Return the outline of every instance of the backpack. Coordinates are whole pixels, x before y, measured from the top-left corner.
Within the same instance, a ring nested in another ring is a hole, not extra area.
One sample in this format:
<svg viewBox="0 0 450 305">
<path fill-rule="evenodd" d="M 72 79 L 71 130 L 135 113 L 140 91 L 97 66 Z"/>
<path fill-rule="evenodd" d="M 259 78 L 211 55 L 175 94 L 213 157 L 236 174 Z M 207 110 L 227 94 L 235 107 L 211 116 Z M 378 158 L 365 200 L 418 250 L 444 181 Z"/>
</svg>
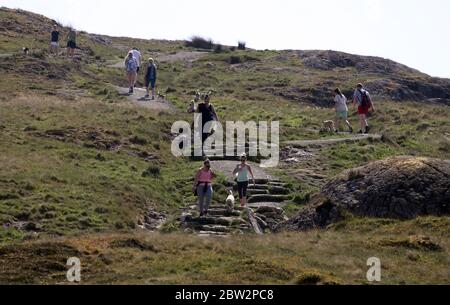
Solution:
<svg viewBox="0 0 450 305">
<path fill-rule="evenodd" d="M 366 108 L 370 107 L 371 103 L 366 91 L 364 90 L 359 90 L 359 91 L 361 95 L 361 106 L 365 108 Z"/>
</svg>

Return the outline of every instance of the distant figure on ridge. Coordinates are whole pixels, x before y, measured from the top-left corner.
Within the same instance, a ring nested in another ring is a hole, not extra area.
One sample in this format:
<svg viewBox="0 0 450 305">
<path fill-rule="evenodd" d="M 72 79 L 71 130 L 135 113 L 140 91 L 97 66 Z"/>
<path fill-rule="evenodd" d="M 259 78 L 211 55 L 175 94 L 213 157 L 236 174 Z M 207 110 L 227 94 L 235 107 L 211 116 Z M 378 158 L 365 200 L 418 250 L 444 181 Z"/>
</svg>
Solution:
<svg viewBox="0 0 450 305">
<path fill-rule="evenodd" d="M 136 80 L 137 74 L 137 63 L 134 57 L 133 58 L 133 53 L 130 51 L 127 56 L 125 60 L 125 67 L 127 78 L 129 90 L 129 94 L 132 94 L 134 91 L 134 85 Z"/>
<path fill-rule="evenodd" d="M 343 94 L 339 88 L 336 88 L 334 92 L 335 94 L 335 98 L 334 98 L 336 114 L 335 123 L 336 132 L 340 131 L 339 130 L 341 120 L 342 122 L 343 120 L 348 127 L 350 133 L 353 133 L 353 129 L 349 121 L 348 120 L 348 114 L 347 99 L 344 94 Z"/>
<path fill-rule="evenodd" d="M 152 100 L 156 99 L 155 98 L 156 92 L 157 69 L 157 67 L 153 58 L 149 58 L 148 63 L 147 71 L 146 72 L 145 79 L 146 93 L 145 98 L 149 98 L 149 89 L 151 86 L 152 92 Z"/>
<path fill-rule="evenodd" d="M 142 64 L 141 59 L 141 54 L 138 48 L 134 47 L 130 52 L 132 53 L 137 65 L 137 68 L 136 73 L 139 74 L 141 65 Z M 135 84 L 134 82 L 134 87 L 136 87 L 136 84 L 138 79 L 138 75 L 136 75 Z"/>
<path fill-rule="evenodd" d="M 76 38 L 77 40 L 77 35 L 75 30 L 74 29 L 70 29 L 67 38 L 67 56 L 73 58 L 74 56 L 75 50 L 77 47 Z"/>
<path fill-rule="evenodd" d="M 56 55 L 58 55 L 59 41 L 59 37 L 60 33 L 58 30 L 58 29 L 57 25 L 54 25 L 53 30 L 51 33 L 50 52 Z"/>
<path fill-rule="evenodd" d="M 363 133 L 368 134 L 370 129 L 367 119 L 367 115 L 369 112 L 369 110 L 375 111 L 371 97 L 368 91 L 366 91 L 361 83 L 359 83 L 355 91 L 354 96 L 354 105 L 355 111 L 358 104 L 358 111 L 360 124 L 361 128 L 360 133 L 363 134 Z"/>
<path fill-rule="evenodd" d="M 243 154 L 241 157 L 241 163 L 237 165 L 233 172 L 233 176 L 236 176 L 238 191 L 239 196 L 241 205 L 241 207 L 245 207 L 247 204 L 247 190 L 249 185 L 250 175 L 255 186 L 255 180 L 253 172 L 251 167 L 247 163 L 247 155 Z"/>
<path fill-rule="evenodd" d="M 200 210 L 200 217 L 207 216 L 208 214 L 208 210 L 210 206 L 213 194 L 213 189 L 212 184 L 213 180 L 216 176 L 214 172 L 211 169 L 210 160 L 206 159 L 204 162 L 204 166 L 196 173 L 194 180 L 193 190 L 196 196 L 198 196 L 199 212 Z"/>
</svg>

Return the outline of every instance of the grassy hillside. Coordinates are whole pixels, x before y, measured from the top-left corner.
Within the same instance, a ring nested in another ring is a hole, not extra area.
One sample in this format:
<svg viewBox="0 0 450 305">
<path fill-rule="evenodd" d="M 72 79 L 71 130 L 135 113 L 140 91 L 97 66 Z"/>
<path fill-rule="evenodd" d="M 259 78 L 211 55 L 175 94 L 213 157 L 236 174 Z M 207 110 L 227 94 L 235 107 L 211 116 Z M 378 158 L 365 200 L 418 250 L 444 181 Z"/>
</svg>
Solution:
<svg viewBox="0 0 450 305">
<path fill-rule="evenodd" d="M 349 98 L 354 85 L 359 82 L 367 83 L 375 98 L 377 110 L 370 118 L 373 131 L 384 135 L 383 141 L 338 144 L 313 151 L 314 158 L 297 164 L 282 164 L 272 171 L 295 190 L 286 211 L 289 216 L 296 212 L 324 182 L 344 170 L 390 156 L 407 154 L 450 159 L 450 80 L 432 78 L 412 69 L 386 60 L 325 51 L 230 50 L 227 46 L 219 53 L 186 47 L 184 41 L 163 41 L 110 37 L 85 33 L 78 34 L 80 47 L 74 60 L 50 56 L 47 51 L 52 20 L 27 12 L 1 8 L 0 16 L 0 283 L 18 282 L 49 283 L 63 282 L 65 256 L 75 254 L 89 263 L 85 281 L 96 283 L 270 283 L 315 282 L 364 283 L 365 260 L 371 256 L 381 255 L 388 265 L 386 283 L 448 283 L 449 218 L 430 217 L 404 222 L 392 220 L 348 219 L 328 230 L 256 237 L 249 235 L 226 240 L 202 239 L 179 232 L 177 219 L 185 207 L 195 202 L 191 189 L 192 175 L 201 163 L 173 157 L 170 151 L 171 140 L 170 127 L 177 120 L 192 120 L 185 110 L 195 90 L 214 90 L 213 102 L 222 120 L 280 120 L 282 141 L 332 137 L 319 132 L 323 121 L 334 117 L 332 90 L 339 85 Z M 157 60 L 159 71 L 158 89 L 177 107 L 175 112 L 155 111 L 137 106 L 116 92 L 115 86 L 126 86 L 123 70 L 114 67 L 134 45 L 140 48 L 145 58 L 152 56 Z M 149 210 L 163 213 L 168 219 L 162 234 L 144 232 L 136 226 Z M 409 241 L 409 235 L 428 235 L 440 248 L 432 250 Z M 215 203 L 223 202 L 226 179 L 220 176 L 216 187 Z M 20 54 L 23 45 L 32 49 L 29 55 Z M 45 261 L 43 269 L 33 270 L 34 264 Z M 354 114 L 350 120 L 356 128 L 357 119 Z M 114 271 L 102 275 L 105 269 Z"/>
</svg>

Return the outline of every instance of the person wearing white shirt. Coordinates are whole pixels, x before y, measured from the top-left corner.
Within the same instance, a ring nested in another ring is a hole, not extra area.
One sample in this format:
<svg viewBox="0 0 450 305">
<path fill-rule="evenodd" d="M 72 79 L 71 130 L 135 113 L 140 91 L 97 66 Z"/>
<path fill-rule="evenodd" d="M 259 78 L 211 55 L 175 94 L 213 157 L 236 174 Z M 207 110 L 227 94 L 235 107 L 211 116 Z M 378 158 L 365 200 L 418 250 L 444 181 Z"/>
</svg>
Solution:
<svg viewBox="0 0 450 305">
<path fill-rule="evenodd" d="M 337 131 L 338 133 L 341 120 L 345 122 L 349 129 L 349 132 L 352 133 L 353 129 L 349 121 L 348 120 L 348 114 L 347 99 L 344 94 L 343 95 L 341 91 L 338 87 L 334 92 L 335 94 L 335 98 L 334 98 L 336 114 L 335 123 L 336 133 Z"/>
<path fill-rule="evenodd" d="M 134 60 L 135 59 L 137 67 L 137 71 L 136 72 L 137 74 L 139 73 L 142 62 L 141 61 L 141 54 L 139 50 L 135 47 L 130 51 L 133 55 Z M 138 77 L 137 75 L 135 84 L 134 86 L 136 86 L 136 82 L 137 82 Z"/>
</svg>

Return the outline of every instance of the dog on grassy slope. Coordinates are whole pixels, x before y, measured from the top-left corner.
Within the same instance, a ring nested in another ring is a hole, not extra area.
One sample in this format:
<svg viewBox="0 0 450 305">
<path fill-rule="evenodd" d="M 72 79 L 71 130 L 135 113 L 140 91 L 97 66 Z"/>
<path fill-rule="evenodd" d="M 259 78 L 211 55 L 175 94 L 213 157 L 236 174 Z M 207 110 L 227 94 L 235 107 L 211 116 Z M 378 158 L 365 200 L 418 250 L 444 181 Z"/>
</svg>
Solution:
<svg viewBox="0 0 450 305">
<path fill-rule="evenodd" d="M 324 131 L 332 133 L 335 132 L 336 128 L 335 130 L 335 125 L 334 121 L 328 120 L 329 121 L 324 121 L 323 123 L 323 127 Z"/>
</svg>

